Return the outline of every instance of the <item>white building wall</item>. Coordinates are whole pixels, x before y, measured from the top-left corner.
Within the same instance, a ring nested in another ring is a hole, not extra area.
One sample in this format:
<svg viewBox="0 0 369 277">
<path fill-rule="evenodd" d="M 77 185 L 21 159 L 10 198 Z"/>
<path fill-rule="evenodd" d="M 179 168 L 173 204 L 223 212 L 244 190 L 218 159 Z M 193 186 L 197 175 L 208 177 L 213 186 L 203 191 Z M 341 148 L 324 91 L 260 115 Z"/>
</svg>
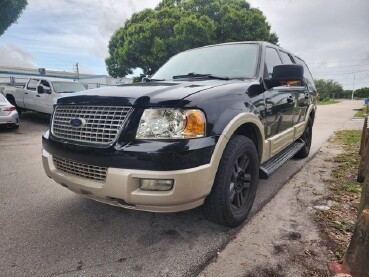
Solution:
<svg viewBox="0 0 369 277">
<path fill-rule="evenodd" d="M 0 66 L 0 83 L 7 84 L 12 81 L 19 85 L 26 82 L 26 80 L 32 77 L 49 77 L 80 81 L 81 83 L 86 84 L 87 88 L 95 88 L 103 86 L 114 86 L 133 82 L 133 79 L 129 78 L 114 78 L 109 76 L 103 75 L 79 74 L 79 79 L 74 72 L 69 72 L 45 70 L 45 74 L 40 75 L 39 69 L 24 68 L 12 67 Z"/>
</svg>

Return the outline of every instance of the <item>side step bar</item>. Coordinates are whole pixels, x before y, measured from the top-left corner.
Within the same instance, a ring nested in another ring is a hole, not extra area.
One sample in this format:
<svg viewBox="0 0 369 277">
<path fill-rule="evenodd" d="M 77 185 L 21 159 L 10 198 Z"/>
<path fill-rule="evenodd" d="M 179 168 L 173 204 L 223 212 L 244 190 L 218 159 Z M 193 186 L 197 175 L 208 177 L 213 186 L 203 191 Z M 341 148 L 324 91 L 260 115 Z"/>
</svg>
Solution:
<svg viewBox="0 0 369 277">
<path fill-rule="evenodd" d="M 262 164 L 261 163 L 259 175 L 261 179 L 267 179 L 280 167 L 287 161 L 293 157 L 305 144 L 305 142 L 300 138 L 292 144 L 290 145 L 271 159 Z"/>
</svg>

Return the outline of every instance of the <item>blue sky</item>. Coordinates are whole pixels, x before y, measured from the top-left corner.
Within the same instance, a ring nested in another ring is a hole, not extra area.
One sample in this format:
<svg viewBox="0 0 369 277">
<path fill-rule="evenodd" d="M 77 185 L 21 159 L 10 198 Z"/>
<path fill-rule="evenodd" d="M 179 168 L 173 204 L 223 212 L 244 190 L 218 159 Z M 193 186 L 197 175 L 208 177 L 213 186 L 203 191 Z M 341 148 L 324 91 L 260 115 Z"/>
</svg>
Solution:
<svg viewBox="0 0 369 277">
<path fill-rule="evenodd" d="M 5 55 L 1 54 L 0 65 L 5 65 L 29 67 L 44 67 L 58 70 L 73 71 L 73 64 L 79 63 L 80 71 L 85 73 L 106 74 L 104 59 L 108 56 L 108 42 L 110 37 L 124 22 L 133 12 L 145 7 L 155 7 L 157 1 L 141 1 L 139 6 L 137 1 L 117 1 L 81 0 L 77 1 L 69 0 L 48 1 L 34 0 L 28 0 L 29 4 L 17 23 L 11 26 L 0 39 L 0 53 L 8 53 Z"/>
<path fill-rule="evenodd" d="M 0 39 L 0 65 L 31 67 L 43 67 L 50 69 L 72 71 L 75 63 L 79 63 L 80 73 L 106 74 L 105 59 L 108 55 L 108 44 L 110 36 L 135 12 L 147 8 L 154 8 L 160 0 L 56 0 L 52 1 L 36 0 L 28 0 L 29 4 L 17 24 L 13 24 Z M 279 37 L 279 45 L 301 56 L 308 64 L 315 78 L 335 79 L 349 89 L 369 86 L 369 18 L 367 14 L 369 7 L 369 0 L 280 0 L 276 1 L 266 0 L 249 0 L 252 6 L 260 8 L 266 16 L 272 27 Z"/>
</svg>

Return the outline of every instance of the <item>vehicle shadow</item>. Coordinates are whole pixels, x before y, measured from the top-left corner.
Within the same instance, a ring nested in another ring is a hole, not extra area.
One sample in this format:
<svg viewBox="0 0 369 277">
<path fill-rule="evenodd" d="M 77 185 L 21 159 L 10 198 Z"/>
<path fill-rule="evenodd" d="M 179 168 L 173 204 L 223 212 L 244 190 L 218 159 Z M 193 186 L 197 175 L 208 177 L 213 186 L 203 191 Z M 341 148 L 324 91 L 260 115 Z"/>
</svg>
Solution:
<svg viewBox="0 0 369 277">
<path fill-rule="evenodd" d="M 12 128 L 13 127 L 9 127 L 2 125 L 0 125 L 0 133 L 10 133 L 15 132 L 16 129 Z"/>
<path fill-rule="evenodd" d="M 48 114 L 44 114 L 36 112 L 30 111 L 25 111 L 27 112 L 22 112 L 20 116 L 20 122 L 22 125 L 22 121 L 27 121 L 35 123 L 43 124 L 48 125 L 50 122 L 50 117 L 52 117 Z"/>
<path fill-rule="evenodd" d="M 22 239 L 27 242 L 27 248 L 37 248 L 41 252 L 48 267 L 42 267 L 41 274 L 46 275 L 52 275 L 58 272 L 64 263 L 68 263 L 73 271 L 73 265 L 83 264 L 83 268 L 103 271 L 115 268 L 126 269 L 125 276 L 160 276 L 160 271 L 169 268 L 176 271 L 179 256 L 183 258 L 181 265 L 192 271 L 197 269 L 216 253 L 217 249 L 223 248 L 225 244 L 234 234 L 234 230 L 211 223 L 204 218 L 200 208 L 188 211 L 175 213 L 152 213 L 125 209 L 96 202 L 77 195 L 69 195 L 62 199 L 56 199 L 52 206 L 47 204 L 49 213 L 39 213 L 38 226 L 43 226 L 42 231 L 33 225 L 27 233 L 23 234 Z M 99 272 L 86 272 L 93 275 Z M 101 265 L 108 265 L 106 269 Z M 139 266 L 140 271 L 136 272 Z M 14 269 L 16 273 L 18 269 Z"/>
</svg>

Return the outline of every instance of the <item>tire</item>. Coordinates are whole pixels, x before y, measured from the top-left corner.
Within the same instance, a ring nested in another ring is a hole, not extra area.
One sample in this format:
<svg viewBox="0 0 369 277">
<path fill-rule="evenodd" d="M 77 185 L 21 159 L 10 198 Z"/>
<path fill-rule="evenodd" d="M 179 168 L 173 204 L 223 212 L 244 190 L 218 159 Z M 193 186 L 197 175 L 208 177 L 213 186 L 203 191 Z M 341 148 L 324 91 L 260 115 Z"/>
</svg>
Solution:
<svg viewBox="0 0 369 277">
<path fill-rule="evenodd" d="M 225 149 L 220 162 L 211 192 L 205 201 L 203 208 L 204 214 L 207 219 L 215 223 L 229 227 L 236 227 L 242 223 L 246 219 L 250 212 L 255 198 L 259 176 L 259 157 L 254 143 L 247 137 L 235 135 L 228 143 Z"/>
<path fill-rule="evenodd" d="M 300 159 L 305 158 L 309 155 L 311 146 L 312 138 L 312 129 L 313 123 L 311 118 L 309 117 L 307 124 L 307 125 L 303 134 L 301 137 L 301 139 L 303 139 L 305 143 L 305 144 L 300 151 L 296 153 L 294 157 Z"/>
</svg>

